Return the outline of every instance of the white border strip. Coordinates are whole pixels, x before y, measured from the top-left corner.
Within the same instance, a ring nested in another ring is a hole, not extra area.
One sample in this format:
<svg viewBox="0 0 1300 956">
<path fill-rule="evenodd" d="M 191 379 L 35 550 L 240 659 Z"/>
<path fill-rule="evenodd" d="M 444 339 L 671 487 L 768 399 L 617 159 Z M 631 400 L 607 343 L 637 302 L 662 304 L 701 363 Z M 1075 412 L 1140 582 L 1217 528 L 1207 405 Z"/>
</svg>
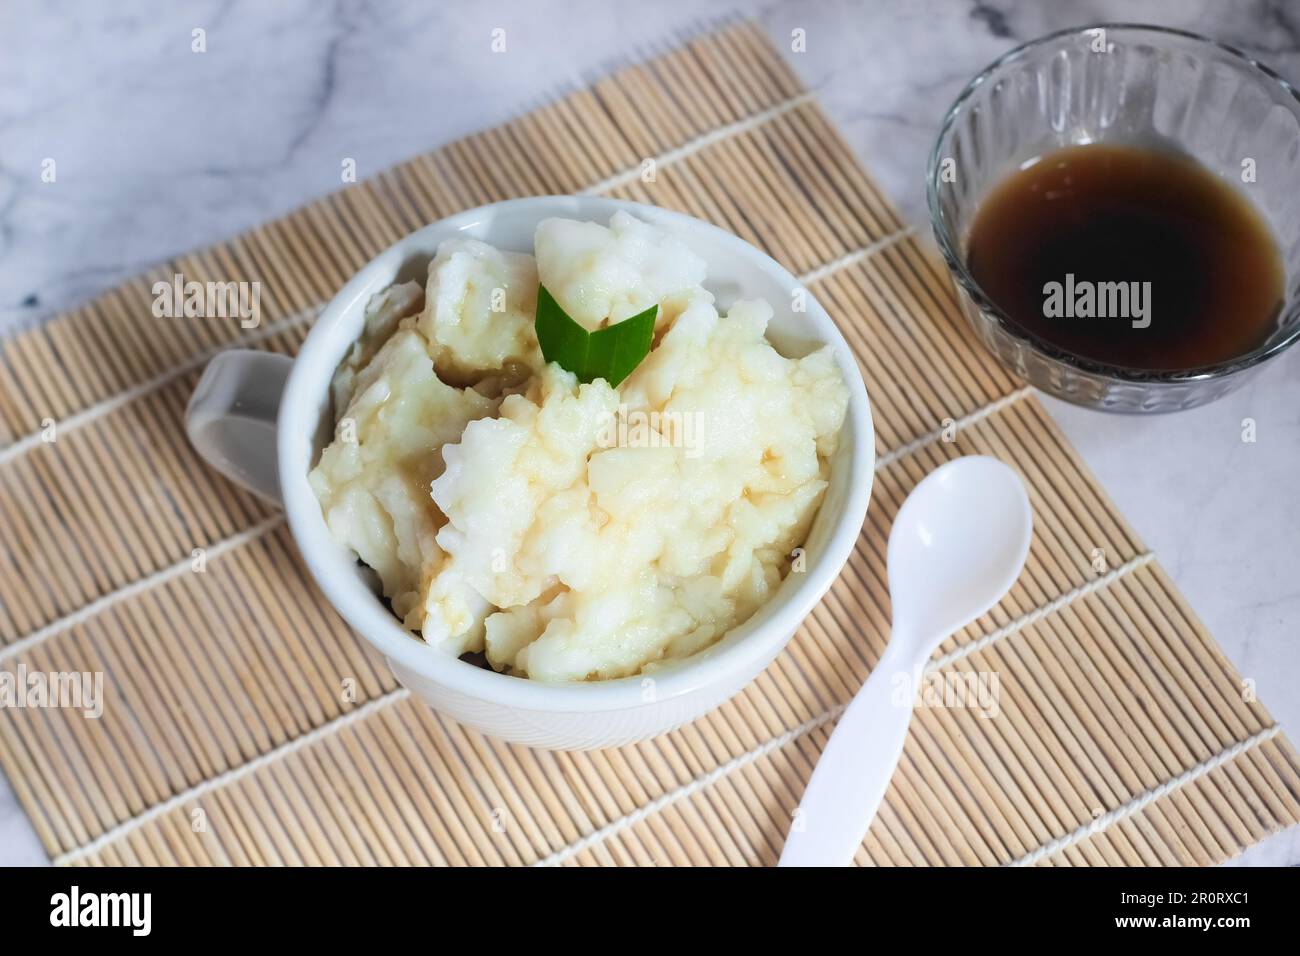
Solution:
<svg viewBox="0 0 1300 956">
<path fill-rule="evenodd" d="M 111 605 L 192 570 L 192 559 L 187 558 L 103 595 L 73 612 L 50 623 L 6 646 L 0 647 L 0 664 L 19 655 L 59 633 L 89 619 Z M 284 522 L 284 515 L 274 515 L 232 536 L 222 539 L 205 549 L 206 558 L 214 558 L 261 537 Z"/>
<path fill-rule="evenodd" d="M 364 719 L 381 709 L 411 695 L 404 687 L 399 687 L 298 737 L 294 738 L 247 762 L 206 780 L 147 809 L 138 815 L 130 818 L 86 844 L 53 859 L 53 866 L 66 866 L 79 860 L 126 836 L 150 821 L 223 786 L 235 782 L 282 757 L 296 752 L 337 731 Z"/>
<path fill-rule="evenodd" d="M 814 100 L 814 91 L 808 91 L 745 118 L 717 128 L 686 142 L 680 146 L 649 159 L 658 167 L 678 162 L 718 142 L 749 131 Z M 582 191 L 582 195 L 597 195 L 638 180 L 642 173 L 642 166 L 638 165 L 596 183 Z"/>
<path fill-rule="evenodd" d="M 1277 736 L 1283 730 L 1280 724 L 1274 724 L 1223 751 L 1096 819 L 1006 865 L 1012 867 L 1029 866 L 1102 832 L 1114 824 L 1140 812 L 1155 801 L 1194 781 L 1256 746 Z"/>
<path fill-rule="evenodd" d="M 933 430 L 881 456 L 876 463 L 875 470 L 879 471 L 900 459 L 908 456 L 920 449 L 939 441 L 950 428 L 957 432 L 990 416 L 1017 402 L 1033 393 L 1033 387 L 1026 385 L 1019 389 L 991 402 L 956 420 L 949 426 Z"/>
<path fill-rule="evenodd" d="M 532 866 L 543 867 L 556 866 L 663 809 L 702 790 L 736 770 L 753 762 L 836 718 L 845 710 L 847 705 L 837 706 L 720 765 L 713 770 L 645 804 L 542 859 L 535 862 Z"/>
<path fill-rule="evenodd" d="M 1073 602 L 1105 587 L 1132 571 L 1145 566 L 1155 560 L 1155 553 L 1147 552 L 1135 557 L 1099 577 L 1060 596 L 1048 603 L 1016 619 L 1005 626 L 958 648 L 952 652 L 931 662 L 927 667 L 928 671 L 940 669 L 983 649 L 1005 637 L 1036 623 L 1045 617 Z"/>
<path fill-rule="evenodd" d="M 177 366 L 87 407 L 55 423 L 56 433 L 63 433 L 80 427 L 166 385 L 192 371 L 199 369 L 221 352 L 259 342 L 294 327 L 315 316 L 322 306 L 314 306 L 271 323 L 260 329 L 237 337 L 226 343 L 206 349 Z M 4 465 L 42 443 L 42 430 L 20 437 L 0 450 L 0 465 Z"/>
<path fill-rule="evenodd" d="M 916 231 L 914 226 L 908 226 L 885 236 L 801 275 L 798 280 L 805 285 L 811 285 L 835 273 L 865 260 L 874 254 L 914 235 Z"/>
</svg>

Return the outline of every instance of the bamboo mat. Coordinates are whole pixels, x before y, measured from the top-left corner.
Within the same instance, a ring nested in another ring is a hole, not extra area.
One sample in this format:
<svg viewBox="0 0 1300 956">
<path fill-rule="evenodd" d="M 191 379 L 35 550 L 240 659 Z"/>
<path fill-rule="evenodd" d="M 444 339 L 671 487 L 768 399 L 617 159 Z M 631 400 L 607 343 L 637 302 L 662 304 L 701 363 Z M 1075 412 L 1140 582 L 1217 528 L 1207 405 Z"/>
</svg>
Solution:
<svg viewBox="0 0 1300 956">
<path fill-rule="evenodd" d="M 103 671 L 106 703 L 98 721 L 64 709 L 0 709 L 0 761 L 53 859 L 84 864 L 772 864 L 837 710 L 866 677 L 889 629 L 883 552 L 892 516 L 911 487 L 938 463 L 966 453 L 996 454 L 1022 471 L 1035 509 L 1035 537 L 1024 576 L 996 610 L 949 640 L 933 666 L 955 674 L 998 675 L 997 716 L 949 706 L 918 709 L 896 778 L 857 859 L 860 864 L 1211 864 L 1298 820 L 1300 769 L 1295 752 L 1034 398 L 986 355 L 967 332 L 942 264 L 909 233 L 760 31 L 742 23 L 620 72 L 522 118 L 415 159 L 212 249 L 182 257 L 0 348 L 0 671 Z M 322 305 L 369 257 L 414 228 L 459 210 L 514 195 L 595 191 L 686 211 L 729 229 L 803 275 L 856 350 L 874 407 L 879 463 L 872 507 L 850 564 L 782 656 L 742 694 L 709 716 L 655 741 L 603 752 L 553 753 L 506 746 L 447 721 L 409 697 L 313 589 L 279 516 L 203 467 L 182 436 L 182 410 L 207 357 L 236 343 L 292 354 Z M 188 279 L 261 281 L 263 325 L 250 333 L 233 320 L 153 319 L 151 284 L 179 272 Z M 647 158 L 656 159 L 654 182 L 642 181 Z"/>
</svg>

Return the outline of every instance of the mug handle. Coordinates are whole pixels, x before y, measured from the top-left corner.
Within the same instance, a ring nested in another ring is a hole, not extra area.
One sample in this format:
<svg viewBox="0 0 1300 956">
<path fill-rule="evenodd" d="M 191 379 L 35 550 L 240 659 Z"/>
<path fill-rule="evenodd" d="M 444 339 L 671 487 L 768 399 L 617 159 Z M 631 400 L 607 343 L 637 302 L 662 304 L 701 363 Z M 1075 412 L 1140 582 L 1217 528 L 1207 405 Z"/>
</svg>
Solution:
<svg viewBox="0 0 1300 956">
<path fill-rule="evenodd" d="M 184 426 L 190 442 L 206 462 L 236 484 L 277 507 L 282 506 L 277 460 L 276 421 L 280 401 L 293 361 L 285 355 L 257 350 L 238 349 L 221 352 L 208 363 L 187 406 Z"/>
</svg>

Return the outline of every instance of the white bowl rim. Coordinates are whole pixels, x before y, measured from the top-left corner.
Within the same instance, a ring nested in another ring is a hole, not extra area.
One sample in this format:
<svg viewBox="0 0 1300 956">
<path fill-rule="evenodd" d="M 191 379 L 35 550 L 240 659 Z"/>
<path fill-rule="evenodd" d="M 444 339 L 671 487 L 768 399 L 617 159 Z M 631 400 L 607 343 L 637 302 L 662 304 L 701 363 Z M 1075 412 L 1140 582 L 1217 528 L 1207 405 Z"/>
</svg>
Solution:
<svg viewBox="0 0 1300 956">
<path fill-rule="evenodd" d="M 756 659 L 772 659 L 832 584 L 851 553 L 865 519 L 874 476 L 874 430 L 865 385 L 848 344 L 822 305 L 809 292 L 802 318 L 821 342 L 831 345 L 849 391 L 849 407 L 843 439 L 851 443 L 843 509 L 821 552 L 812 557 L 799 585 L 786 595 L 779 595 L 706 650 L 646 674 L 601 681 L 549 683 L 502 674 L 438 651 L 401 625 L 354 573 L 355 557 L 349 550 L 346 575 L 337 563 L 344 551 L 330 534 L 304 472 L 297 474 L 304 442 L 310 467 L 312 437 L 319 419 L 319 401 L 338 363 L 330 361 L 331 331 L 354 309 L 362 308 L 371 295 L 404 257 L 428 247 L 428 236 L 466 230 L 495 213 L 535 206 L 538 220 L 553 215 L 606 221 L 619 210 L 649 221 L 671 223 L 682 231 L 705 231 L 793 291 L 803 284 L 770 256 L 731 233 L 687 214 L 633 202 L 594 196 L 536 196 L 502 201 L 457 213 L 408 234 L 362 267 L 323 309 L 298 354 L 283 394 L 277 420 L 277 455 L 285 512 L 296 544 L 317 585 L 346 621 L 394 664 L 454 691 L 486 703 L 550 713 L 599 713 L 644 708 L 720 683 Z M 645 699 L 646 677 L 653 678 L 653 700 Z"/>
</svg>

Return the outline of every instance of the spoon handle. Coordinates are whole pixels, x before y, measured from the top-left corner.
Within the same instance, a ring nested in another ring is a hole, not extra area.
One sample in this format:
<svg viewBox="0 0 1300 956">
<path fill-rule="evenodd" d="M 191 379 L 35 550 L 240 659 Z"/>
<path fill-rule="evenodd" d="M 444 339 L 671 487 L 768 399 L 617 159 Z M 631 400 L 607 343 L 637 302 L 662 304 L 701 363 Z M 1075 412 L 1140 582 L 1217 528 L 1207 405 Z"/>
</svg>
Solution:
<svg viewBox="0 0 1300 956">
<path fill-rule="evenodd" d="M 839 720 L 815 768 L 798 808 L 778 866 L 849 866 L 883 798 L 904 745 L 911 716 L 916 683 L 922 665 L 904 660 L 903 642 L 895 637 L 887 646 L 886 651 Z"/>
</svg>

